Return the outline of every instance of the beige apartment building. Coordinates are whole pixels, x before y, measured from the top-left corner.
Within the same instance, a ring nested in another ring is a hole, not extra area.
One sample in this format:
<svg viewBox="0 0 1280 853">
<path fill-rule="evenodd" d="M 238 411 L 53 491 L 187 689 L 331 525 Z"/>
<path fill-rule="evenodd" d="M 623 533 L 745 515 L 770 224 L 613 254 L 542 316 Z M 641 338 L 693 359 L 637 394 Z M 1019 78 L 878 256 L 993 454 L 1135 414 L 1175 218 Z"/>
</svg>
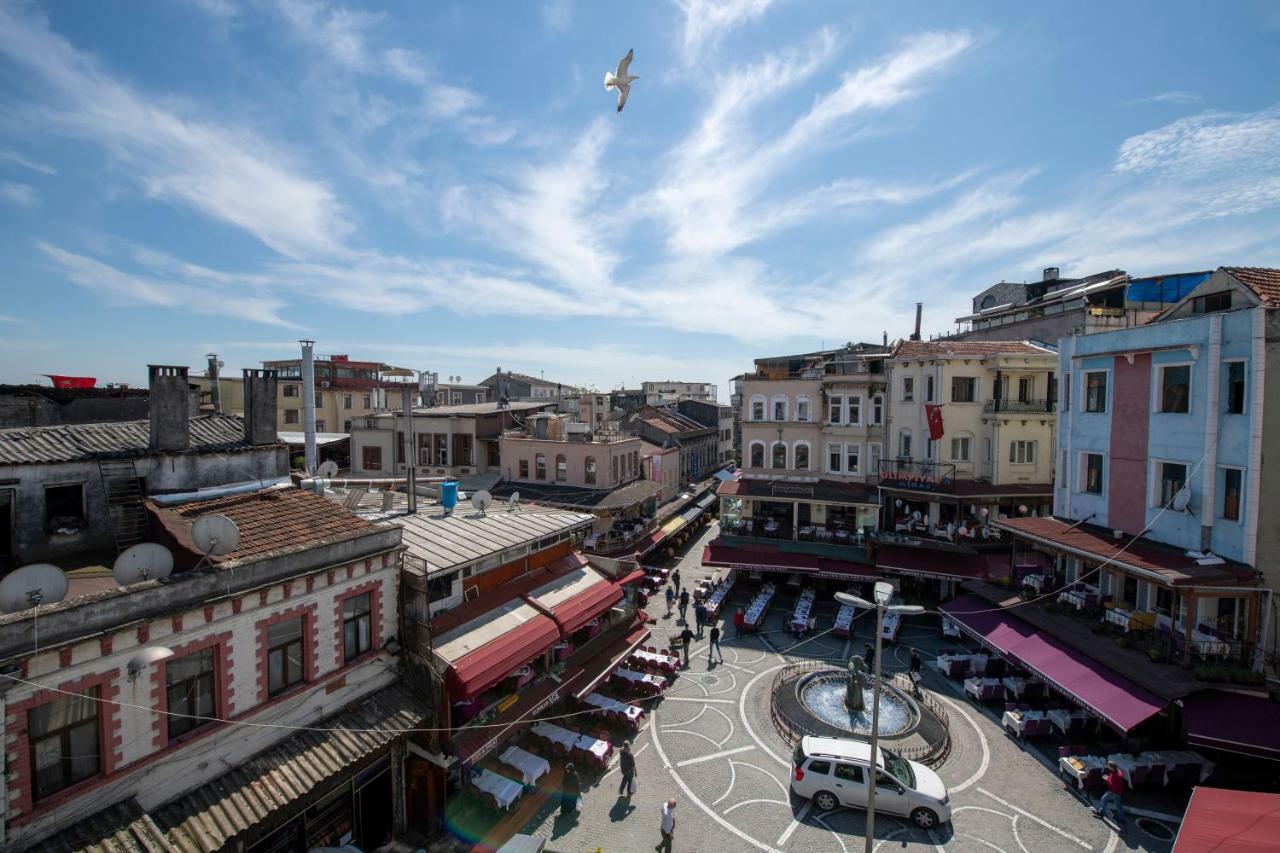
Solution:
<svg viewBox="0 0 1280 853">
<path fill-rule="evenodd" d="M 987 518 L 1051 513 L 1055 448 L 1057 351 L 1029 341 L 906 341 L 898 342 L 885 366 L 891 395 L 887 449 L 874 472 L 885 500 L 885 528 L 932 534 L 949 526 L 984 527 Z"/>
<path fill-rule="evenodd" d="M 884 453 L 888 411 L 884 367 L 889 348 L 868 344 L 850 344 L 840 349 L 755 360 L 756 371 L 742 376 L 742 477 L 735 483 L 726 483 L 719 492 L 723 496 L 721 518 L 733 532 L 783 539 L 852 542 L 878 523 L 878 506 L 875 476 Z"/>
<path fill-rule="evenodd" d="M 598 490 L 611 490 L 641 477 L 641 439 L 631 436 L 595 436 L 587 424 L 571 421 L 567 415 L 538 414 L 525 418 L 525 431 L 504 433 L 500 439 L 503 480 L 520 483 L 554 483 L 566 486 Z"/>
</svg>

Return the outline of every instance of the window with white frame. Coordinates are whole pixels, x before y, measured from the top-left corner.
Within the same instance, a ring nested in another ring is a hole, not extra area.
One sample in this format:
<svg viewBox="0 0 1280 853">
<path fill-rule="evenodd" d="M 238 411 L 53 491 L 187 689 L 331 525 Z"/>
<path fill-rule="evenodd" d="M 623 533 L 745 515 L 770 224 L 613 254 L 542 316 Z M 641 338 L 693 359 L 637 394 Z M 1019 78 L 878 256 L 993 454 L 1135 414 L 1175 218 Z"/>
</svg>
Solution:
<svg viewBox="0 0 1280 853">
<path fill-rule="evenodd" d="M 753 396 L 750 401 L 750 420 L 755 421 L 764 421 L 766 412 L 766 398 L 763 396 Z"/>
<path fill-rule="evenodd" d="M 927 437 L 925 440 L 925 459 L 934 460 L 937 458 L 937 446 L 938 442 L 931 437 Z"/>
<path fill-rule="evenodd" d="M 775 469 L 786 469 L 787 465 L 787 452 L 785 443 L 778 441 L 773 444 L 771 452 L 771 467 Z"/>
<path fill-rule="evenodd" d="M 1219 516 L 1225 520 L 1239 521 L 1242 517 L 1242 494 L 1244 469 L 1232 467 L 1224 467 L 1221 492 L 1222 496 L 1222 502 Z"/>
<path fill-rule="evenodd" d="M 845 444 L 845 472 L 849 474 L 862 474 L 861 461 L 861 444 Z"/>
<path fill-rule="evenodd" d="M 860 426 L 862 422 L 862 398 L 859 396 L 850 396 L 848 399 L 848 423 L 855 426 Z"/>
<path fill-rule="evenodd" d="M 811 399 L 807 396 L 799 396 L 796 400 L 796 421 L 801 422 L 809 422 L 811 418 Z"/>
<path fill-rule="evenodd" d="M 1011 442 L 1010 447 L 1009 462 L 1015 464 L 1034 464 L 1036 460 L 1037 441 L 1033 440 L 1019 440 Z"/>
<path fill-rule="evenodd" d="M 1103 491 L 1104 463 L 1103 454 L 1086 452 L 1081 454 L 1081 484 L 1080 491 L 1088 494 L 1101 495 Z"/>
<path fill-rule="evenodd" d="M 784 396 L 775 396 L 772 401 L 772 420 L 781 422 L 787 420 L 788 416 L 788 398 Z"/>
<path fill-rule="evenodd" d="M 935 377 L 932 373 L 925 375 L 925 402 L 931 403 L 935 403 Z"/>
<path fill-rule="evenodd" d="M 1018 401 L 1024 403 L 1030 403 L 1034 398 L 1035 379 L 1034 376 L 1023 376 L 1019 378 L 1018 391 Z"/>
<path fill-rule="evenodd" d="M 960 433 L 953 436 L 951 440 L 951 462 L 968 463 L 972 461 L 972 455 L 973 435 L 966 433 Z"/>
<path fill-rule="evenodd" d="M 841 446 L 838 444 L 830 443 L 826 445 L 827 461 L 827 473 L 841 473 L 842 457 Z"/>
<path fill-rule="evenodd" d="M 1157 399 L 1158 411 L 1162 413 L 1188 413 L 1190 397 L 1190 365 L 1163 365 L 1158 368 Z"/>
<path fill-rule="evenodd" d="M 905 376 L 902 382 L 902 393 L 901 397 L 902 401 L 907 402 L 913 401 L 914 397 L 914 377 Z"/>
<path fill-rule="evenodd" d="M 956 376 L 952 377 L 951 402 L 958 403 L 972 403 L 976 401 L 977 380 L 973 377 Z"/>
<path fill-rule="evenodd" d="M 867 454 L 868 460 L 867 464 L 869 473 L 878 473 L 882 454 L 882 447 L 880 443 L 876 442 L 867 444 Z"/>
<path fill-rule="evenodd" d="M 902 429 L 899 433 L 898 450 L 898 456 L 904 458 L 910 458 L 912 451 L 912 435 L 910 430 L 906 429 Z"/>
<path fill-rule="evenodd" d="M 809 445 L 805 442 L 797 442 L 794 447 L 794 469 L 804 471 L 809 469 L 810 465 L 809 454 Z"/>
<path fill-rule="evenodd" d="M 985 464 L 990 464 L 992 461 L 992 441 L 990 437 L 984 437 L 983 442 L 983 460 Z"/>
<path fill-rule="evenodd" d="M 1158 460 L 1153 463 L 1153 476 L 1154 480 L 1152 492 L 1154 498 L 1152 505 L 1158 507 L 1167 507 L 1171 505 L 1176 494 L 1187 484 L 1187 467 L 1185 463 Z"/>
<path fill-rule="evenodd" d="M 829 397 L 828 423 L 835 425 L 841 425 L 844 421 L 844 397 L 841 395 L 833 395 Z"/>
<path fill-rule="evenodd" d="M 872 397 L 871 406 L 872 417 L 871 422 L 874 425 L 882 425 L 884 420 L 884 399 L 882 395 L 876 395 Z"/>
<path fill-rule="evenodd" d="M 1245 409 L 1245 361 L 1226 361 L 1223 366 L 1224 376 L 1224 383 L 1223 394 L 1226 414 L 1243 414 Z"/>
<path fill-rule="evenodd" d="M 1107 409 L 1107 382 L 1108 376 L 1106 371 L 1087 371 L 1085 375 L 1084 411 L 1091 413 L 1105 413 Z"/>
</svg>

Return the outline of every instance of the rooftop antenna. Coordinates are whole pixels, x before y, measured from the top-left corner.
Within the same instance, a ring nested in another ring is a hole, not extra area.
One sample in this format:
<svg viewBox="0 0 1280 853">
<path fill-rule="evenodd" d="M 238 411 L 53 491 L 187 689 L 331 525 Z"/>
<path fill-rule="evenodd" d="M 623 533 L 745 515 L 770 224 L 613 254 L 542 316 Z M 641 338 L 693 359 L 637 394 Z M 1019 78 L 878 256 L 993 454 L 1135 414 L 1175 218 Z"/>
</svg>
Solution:
<svg viewBox="0 0 1280 853">
<path fill-rule="evenodd" d="M 128 548 L 116 558 L 111 574 L 119 587 L 127 587 L 133 584 L 149 580 L 163 580 L 171 574 L 174 564 L 173 554 L 161 544 L 143 542 Z"/>
<path fill-rule="evenodd" d="M 210 565 L 212 557 L 225 555 L 235 550 L 239 545 L 240 539 L 238 527 L 232 519 L 220 514 L 210 514 L 198 518 L 191 527 L 191 537 L 195 545 L 204 555 L 195 568 L 198 569 Z"/>
<path fill-rule="evenodd" d="M 17 613 L 32 609 L 34 654 L 38 652 L 38 607 L 44 603 L 56 603 L 65 599 L 69 586 L 68 578 L 60 568 L 51 564 L 30 564 L 13 571 L 0 582 L 0 611 L 7 613 Z"/>
<path fill-rule="evenodd" d="M 488 507 L 492 504 L 493 499 L 491 493 L 483 489 L 479 489 L 473 494 L 471 500 L 473 506 L 477 511 L 480 516 L 484 516 Z"/>
<path fill-rule="evenodd" d="M 338 464 L 332 460 L 326 460 L 319 465 L 317 469 L 318 478 L 331 479 L 337 475 L 339 470 Z"/>
</svg>

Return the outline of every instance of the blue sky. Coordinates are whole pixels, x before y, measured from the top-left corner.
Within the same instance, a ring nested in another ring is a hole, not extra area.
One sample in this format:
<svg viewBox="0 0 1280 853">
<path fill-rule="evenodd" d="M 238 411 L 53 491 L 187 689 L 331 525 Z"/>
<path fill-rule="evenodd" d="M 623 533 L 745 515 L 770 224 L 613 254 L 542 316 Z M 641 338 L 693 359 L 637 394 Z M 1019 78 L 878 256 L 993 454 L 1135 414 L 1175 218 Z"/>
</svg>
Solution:
<svg viewBox="0 0 1280 853">
<path fill-rule="evenodd" d="M 373 5 L 287 0 L 18 4 L 0 3 L 0 381 L 34 381 L 39 373 L 91 374 L 103 381 L 143 381 L 146 362 L 199 365 L 215 349 L 232 370 L 295 353 L 298 337 L 314 337 L 321 353 L 343 353 L 478 380 L 498 366 L 603 388 L 667 377 L 725 385 L 755 357 L 909 332 L 914 302 L 925 301 L 925 331 L 943 331 L 991 281 L 1033 279 L 1046 264 L 1073 274 L 1118 267 L 1140 275 L 1234 264 L 1280 265 L 1280 3 L 860 4 L 798 0 L 685 0 L 608 5 L 578 1 Z M 621 115 L 600 81 L 629 47 L 639 79 Z"/>
</svg>

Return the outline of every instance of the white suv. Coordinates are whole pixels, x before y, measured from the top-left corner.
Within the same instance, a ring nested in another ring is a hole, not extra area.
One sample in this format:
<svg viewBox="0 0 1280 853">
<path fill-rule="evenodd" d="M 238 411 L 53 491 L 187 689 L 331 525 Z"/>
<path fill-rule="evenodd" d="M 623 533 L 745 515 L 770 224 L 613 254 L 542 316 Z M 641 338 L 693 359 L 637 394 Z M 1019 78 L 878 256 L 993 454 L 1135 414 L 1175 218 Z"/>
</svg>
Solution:
<svg viewBox="0 0 1280 853">
<path fill-rule="evenodd" d="M 797 795 L 811 800 L 818 809 L 825 812 L 844 806 L 867 808 L 871 745 L 865 741 L 807 736 L 801 739 L 794 752 L 791 788 Z M 922 828 L 928 829 L 950 820 L 951 812 L 947 791 L 939 776 L 927 766 L 900 757 L 881 747 L 877 761 L 876 810 L 909 818 Z"/>
</svg>

